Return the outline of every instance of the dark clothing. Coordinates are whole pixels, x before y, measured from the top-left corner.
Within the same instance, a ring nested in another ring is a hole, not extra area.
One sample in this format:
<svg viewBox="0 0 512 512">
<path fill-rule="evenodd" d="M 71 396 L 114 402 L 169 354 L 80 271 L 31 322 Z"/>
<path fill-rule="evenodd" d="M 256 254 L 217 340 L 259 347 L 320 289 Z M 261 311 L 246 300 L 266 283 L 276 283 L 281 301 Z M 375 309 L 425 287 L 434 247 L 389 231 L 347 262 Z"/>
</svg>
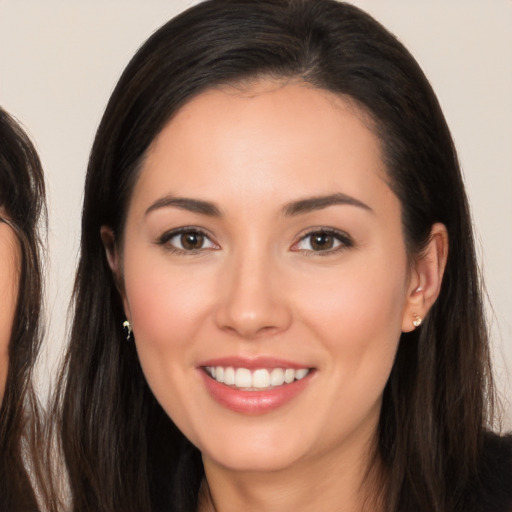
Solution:
<svg viewBox="0 0 512 512">
<path fill-rule="evenodd" d="M 479 478 L 473 487 L 473 491 L 468 498 L 467 505 L 467 510 L 478 512 L 512 512 L 512 435 L 505 436 L 501 437 L 492 433 L 488 433 L 485 435 L 480 468 L 481 468 Z"/>
</svg>

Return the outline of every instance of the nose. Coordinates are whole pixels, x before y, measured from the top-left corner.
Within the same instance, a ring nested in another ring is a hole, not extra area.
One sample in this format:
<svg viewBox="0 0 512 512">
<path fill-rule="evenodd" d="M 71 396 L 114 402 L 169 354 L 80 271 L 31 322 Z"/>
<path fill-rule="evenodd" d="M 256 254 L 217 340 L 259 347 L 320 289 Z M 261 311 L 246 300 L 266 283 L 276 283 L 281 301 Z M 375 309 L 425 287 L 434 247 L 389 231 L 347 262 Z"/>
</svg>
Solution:
<svg viewBox="0 0 512 512">
<path fill-rule="evenodd" d="M 290 325 L 292 318 L 292 312 L 286 295 L 287 291 L 280 274 L 279 270 L 269 257 L 259 255 L 255 252 L 247 251 L 230 262 L 221 277 L 221 289 L 215 315 L 216 324 L 221 329 L 246 339 L 255 339 L 265 335 L 272 335 L 285 331 Z"/>
</svg>

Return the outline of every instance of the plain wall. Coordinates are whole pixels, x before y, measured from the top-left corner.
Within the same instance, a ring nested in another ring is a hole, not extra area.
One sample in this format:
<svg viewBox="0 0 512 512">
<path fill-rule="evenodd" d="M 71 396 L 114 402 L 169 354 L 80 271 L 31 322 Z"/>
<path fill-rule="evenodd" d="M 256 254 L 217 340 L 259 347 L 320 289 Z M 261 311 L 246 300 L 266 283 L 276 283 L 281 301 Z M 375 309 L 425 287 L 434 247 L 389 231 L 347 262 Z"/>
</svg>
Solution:
<svg viewBox="0 0 512 512">
<path fill-rule="evenodd" d="M 109 96 L 122 70 L 135 51 L 152 32 L 175 14 L 196 2 L 181 0 L 73 0 L 0 0 L 0 104 L 22 122 L 33 139 L 42 159 L 47 179 L 49 206 L 48 310 L 49 322 L 47 343 L 40 370 L 41 390 L 46 389 L 64 345 L 68 304 L 77 256 L 83 184 L 88 155 L 96 129 Z M 453 134 L 464 172 L 474 218 L 481 262 L 494 312 L 489 308 L 496 376 L 505 408 L 504 425 L 512 429 L 512 264 L 512 3 L 508 0 L 442 0 L 418 2 L 391 0 L 359 0 L 352 2 L 371 13 L 398 37 L 416 57 L 437 93 Z"/>
</svg>

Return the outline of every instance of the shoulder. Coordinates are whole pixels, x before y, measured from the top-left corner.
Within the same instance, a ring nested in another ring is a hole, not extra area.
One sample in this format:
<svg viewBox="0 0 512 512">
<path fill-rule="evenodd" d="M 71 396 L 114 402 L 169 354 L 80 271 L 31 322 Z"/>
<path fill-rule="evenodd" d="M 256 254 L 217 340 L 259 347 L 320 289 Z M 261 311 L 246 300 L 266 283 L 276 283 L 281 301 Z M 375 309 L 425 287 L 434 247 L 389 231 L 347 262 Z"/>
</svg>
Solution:
<svg viewBox="0 0 512 512">
<path fill-rule="evenodd" d="M 480 464 L 479 481 L 474 490 L 478 489 L 474 496 L 472 501 L 477 506 L 476 510 L 483 512 L 512 512 L 512 434 L 501 436 L 491 432 L 487 432 L 484 437 L 483 448 L 481 454 Z"/>
</svg>

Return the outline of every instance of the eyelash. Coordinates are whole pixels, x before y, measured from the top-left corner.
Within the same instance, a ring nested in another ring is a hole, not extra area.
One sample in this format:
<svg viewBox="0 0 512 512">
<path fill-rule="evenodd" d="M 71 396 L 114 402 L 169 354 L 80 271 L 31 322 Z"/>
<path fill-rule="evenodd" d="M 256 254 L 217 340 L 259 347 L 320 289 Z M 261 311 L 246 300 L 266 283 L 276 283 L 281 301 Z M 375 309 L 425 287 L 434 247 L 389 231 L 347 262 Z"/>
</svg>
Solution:
<svg viewBox="0 0 512 512">
<path fill-rule="evenodd" d="M 317 228 L 306 233 L 296 242 L 292 246 L 291 250 L 312 256 L 326 256 L 338 253 L 354 246 L 353 239 L 347 234 L 341 231 L 330 228 Z M 165 246 L 167 250 L 173 253 L 191 255 L 198 254 L 204 251 L 213 250 L 219 247 L 204 230 L 191 226 L 173 230 L 165 233 L 158 238 L 157 245 Z M 204 237 L 204 240 L 209 242 L 212 246 L 193 249 L 186 249 L 182 247 L 176 247 L 170 243 L 171 240 L 185 234 L 189 234 Z M 326 236 L 334 238 L 334 243 L 338 242 L 337 246 L 324 250 L 304 249 L 298 248 L 299 244 L 316 235 Z"/>
<path fill-rule="evenodd" d="M 332 255 L 350 248 L 354 246 L 354 240 L 347 234 L 338 230 L 330 228 L 317 228 L 310 231 L 305 234 L 292 246 L 292 250 L 306 254 L 309 256 L 327 256 Z M 297 247 L 300 243 L 316 235 L 325 235 L 333 238 L 335 242 L 340 243 L 336 246 L 325 250 L 301 249 Z"/>
<path fill-rule="evenodd" d="M 198 254 L 206 250 L 210 250 L 218 248 L 218 246 L 204 230 L 192 226 L 188 226 L 170 231 L 163 234 L 159 237 L 156 243 L 159 245 L 163 246 L 169 251 L 173 253 L 191 255 Z M 195 249 L 187 249 L 174 246 L 169 242 L 173 239 L 185 234 L 198 235 L 204 237 L 204 241 L 208 241 L 213 247 L 203 247 Z"/>
</svg>

